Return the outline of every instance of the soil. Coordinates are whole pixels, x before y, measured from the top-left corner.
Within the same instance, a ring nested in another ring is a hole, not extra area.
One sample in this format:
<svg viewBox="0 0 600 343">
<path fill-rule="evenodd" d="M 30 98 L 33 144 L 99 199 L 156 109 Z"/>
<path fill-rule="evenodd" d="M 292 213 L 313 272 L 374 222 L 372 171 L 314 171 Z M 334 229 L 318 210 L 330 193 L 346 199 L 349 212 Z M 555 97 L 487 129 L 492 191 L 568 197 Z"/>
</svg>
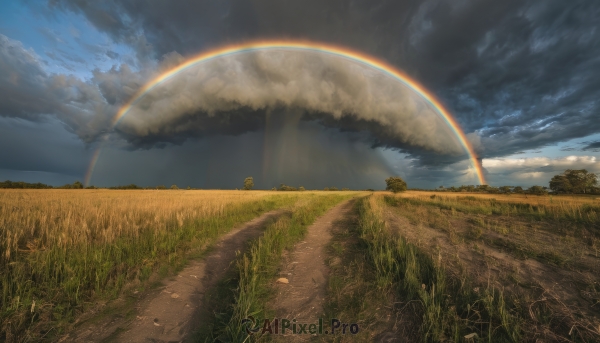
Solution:
<svg viewBox="0 0 600 343">
<path fill-rule="evenodd" d="M 210 314 L 203 306 L 205 293 L 214 287 L 225 274 L 236 257 L 236 252 L 244 249 L 248 241 L 258 237 L 263 233 L 262 229 L 270 221 L 283 214 L 284 210 L 275 210 L 264 214 L 231 231 L 220 238 L 206 258 L 202 260 L 190 262 L 178 275 L 164 282 L 163 286 L 139 297 L 135 303 L 133 312 L 119 311 L 95 323 L 85 325 L 60 341 L 79 342 L 183 342 L 197 329 L 200 322 Z"/>
<path fill-rule="evenodd" d="M 350 200 L 337 205 L 315 221 L 308 229 L 305 240 L 297 244 L 292 252 L 285 257 L 281 269 L 280 278 L 287 278 L 290 283 L 275 283 L 277 294 L 274 302 L 277 318 L 283 318 L 291 320 L 296 319 L 297 323 L 317 323 L 319 318 L 323 317 L 326 292 L 328 280 L 329 268 L 326 263 L 327 255 L 327 247 L 332 237 L 331 231 L 334 224 L 350 214 L 354 200 Z M 312 337 L 308 335 L 284 335 L 277 337 L 286 342 L 304 341 Z M 326 328 L 328 319 L 323 318 Z"/>
<path fill-rule="evenodd" d="M 394 209 L 388 207 L 385 211 L 385 218 L 386 224 L 391 231 L 406 238 L 410 242 L 430 253 L 433 257 L 443 259 L 449 272 L 460 278 L 466 275 L 478 285 L 485 285 L 493 282 L 502 289 L 520 294 L 529 293 L 531 304 L 538 302 L 546 302 L 558 314 L 572 325 L 577 325 L 582 330 L 600 330 L 600 311 L 574 286 L 585 278 L 598 279 L 589 273 L 562 269 L 533 259 L 519 259 L 514 256 L 495 247 L 489 246 L 478 240 L 479 247 L 475 249 L 472 243 L 457 243 L 449 238 L 449 234 L 422 224 L 414 225 Z M 452 219 L 452 226 L 457 228 L 469 226 L 467 222 L 459 223 Z M 547 338 L 554 339 L 553 334 L 542 329 Z"/>
</svg>

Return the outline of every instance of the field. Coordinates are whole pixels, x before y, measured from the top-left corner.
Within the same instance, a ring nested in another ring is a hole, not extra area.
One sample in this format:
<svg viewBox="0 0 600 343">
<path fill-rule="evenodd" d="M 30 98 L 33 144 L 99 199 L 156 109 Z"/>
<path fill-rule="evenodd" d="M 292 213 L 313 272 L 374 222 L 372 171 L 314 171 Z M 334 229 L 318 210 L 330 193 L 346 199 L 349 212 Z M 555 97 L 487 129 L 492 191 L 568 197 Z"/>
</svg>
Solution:
<svg viewBox="0 0 600 343">
<path fill-rule="evenodd" d="M 2 291 L 1 328 L 8 341 L 13 335 L 40 336 L 67 324 L 91 305 L 90 300 L 113 298 L 123 291 L 124 286 L 133 287 L 146 280 L 157 270 L 164 275 L 181 267 L 191 253 L 201 253 L 218 236 L 234 226 L 249 220 L 266 211 L 295 204 L 299 196 L 272 192 L 196 191 L 123 191 L 89 190 L 78 191 L 62 190 L 3 190 L 0 194 L 0 285 Z"/>
<path fill-rule="evenodd" d="M 600 338 L 600 198 L 580 196 L 491 195 L 437 192 L 326 192 L 147 190 L 1 190 L 0 195 L 0 339 L 9 342 L 60 342 L 76 341 L 115 342 L 145 338 L 157 341 L 219 341 L 223 342 L 268 341 L 503 342 L 598 342 Z M 293 318 L 309 321 L 319 318 L 347 320 L 348 333 L 311 335 L 306 324 L 306 336 L 290 332 L 285 336 L 264 330 L 262 318 Z M 251 317 L 257 331 L 249 336 L 241 323 Z M 172 307 L 171 319 L 148 314 L 155 308 L 163 312 Z M 189 294 L 181 284 L 196 282 Z M 352 323 L 359 331 L 349 332 Z"/>
<path fill-rule="evenodd" d="M 356 264 L 352 271 L 340 270 L 338 277 L 353 281 L 353 286 L 337 282 L 331 291 L 340 298 L 333 302 L 336 311 L 344 310 L 351 316 L 362 317 L 372 326 L 373 340 L 385 337 L 407 337 L 406 341 L 567 342 L 597 342 L 600 338 L 600 201 L 592 197 L 567 197 L 507 196 L 425 192 L 408 192 L 398 195 L 380 194 L 361 200 L 354 238 L 337 242 L 355 250 L 343 265 Z M 369 299 L 356 304 L 345 299 Z"/>
</svg>

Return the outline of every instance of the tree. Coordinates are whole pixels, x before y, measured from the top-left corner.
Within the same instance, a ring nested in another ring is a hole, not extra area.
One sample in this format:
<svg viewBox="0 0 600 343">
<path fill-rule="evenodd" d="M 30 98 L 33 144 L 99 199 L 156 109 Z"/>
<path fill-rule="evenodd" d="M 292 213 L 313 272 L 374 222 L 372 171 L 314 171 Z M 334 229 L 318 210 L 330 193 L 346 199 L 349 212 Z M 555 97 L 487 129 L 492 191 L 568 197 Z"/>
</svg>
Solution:
<svg viewBox="0 0 600 343">
<path fill-rule="evenodd" d="M 489 187 L 491 186 L 483 184 L 485 185 L 479 185 L 475 190 L 475 191 L 480 192 L 486 192 L 491 188 Z"/>
<path fill-rule="evenodd" d="M 175 184 L 174 184 L 169 188 L 173 190 L 178 190 L 179 189 L 177 185 Z"/>
<path fill-rule="evenodd" d="M 550 180 L 549 185 L 549 187 L 553 192 L 558 193 L 571 193 L 573 189 L 573 187 L 570 182 L 568 178 L 564 175 L 556 175 Z"/>
<path fill-rule="evenodd" d="M 598 176 L 593 173 L 589 173 L 586 169 L 576 170 L 567 169 L 564 173 L 554 176 L 551 180 L 549 185 L 552 190 L 559 193 L 588 193 L 592 191 L 598 183 Z"/>
<path fill-rule="evenodd" d="M 492 194 L 496 194 L 500 193 L 500 192 L 499 188 L 495 187 L 488 187 L 487 192 L 488 193 Z"/>
<path fill-rule="evenodd" d="M 527 193 L 529 194 L 540 195 L 544 195 L 548 194 L 548 192 L 544 187 L 535 185 L 527 189 Z"/>
<path fill-rule="evenodd" d="M 280 184 L 280 186 L 278 190 L 281 191 L 296 191 L 298 190 L 294 187 L 283 184 Z"/>
<path fill-rule="evenodd" d="M 336 187 L 330 187 L 329 190 L 332 191 L 338 191 L 338 188 Z"/>
<path fill-rule="evenodd" d="M 73 188 L 76 189 L 82 189 L 84 188 L 83 184 L 79 181 L 75 181 L 73 184 Z"/>
<path fill-rule="evenodd" d="M 254 186 L 253 177 L 246 177 L 244 181 L 244 185 L 243 189 L 246 190 L 251 190 Z"/>
<path fill-rule="evenodd" d="M 160 185 L 155 188 L 158 190 L 162 190 L 166 189 L 166 186 L 162 185 Z"/>
<path fill-rule="evenodd" d="M 499 192 L 502 193 L 510 193 L 511 191 L 511 186 L 502 186 L 500 187 L 499 188 Z"/>
<path fill-rule="evenodd" d="M 305 187 L 301 186 L 297 189 L 300 191 L 305 191 Z"/>
<path fill-rule="evenodd" d="M 513 188 L 513 193 L 518 194 L 522 194 L 524 191 L 522 187 L 521 186 L 517 186 Z"/>
<path fill-rule="evenodd" d="M 406 183 L 402 178 L 398 177 L 390 177 L 385 180 L 386 184 L 386 190 L 391 191 L 395 193 L 406 191 L 407 187 Z"/>
</svg>

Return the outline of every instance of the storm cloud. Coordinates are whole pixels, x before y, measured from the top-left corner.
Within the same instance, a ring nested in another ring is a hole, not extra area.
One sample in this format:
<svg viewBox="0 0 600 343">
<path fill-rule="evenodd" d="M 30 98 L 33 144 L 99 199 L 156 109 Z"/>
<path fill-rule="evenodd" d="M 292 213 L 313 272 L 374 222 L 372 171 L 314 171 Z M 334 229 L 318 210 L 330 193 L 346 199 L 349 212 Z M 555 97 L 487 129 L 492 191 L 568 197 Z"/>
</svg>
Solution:
<svg viewBox="0 0 600 343">
<path fill-rule="evenodd" d="M 484 157 L 500 156 L 526 149 L 532 149 L 600 131 L 600 122 L 596 118 L 599 110 L 600 84 L 596 76 L 600 71 L 600 42 L 598 38 L 600 9 L 593 0 L 577 0 L 566 3 L 560 0 L 539 1 L 445 1 L 439 0 L 390 2 L 356 1 L 322 1 L 310 0 L 299 3 L 284 3 L 276 0 L 165 3 L 130 0 L 100 5 L 93 1 L 56 0 L 50 3 L 53 7 L 84 14 L 98 29 L 121 41 L 129 41 L 136 48 L 135 36 L 143 31 L 156 57 L 174 51 L 186 56 L 226 42 L 269 37 L 305 38 L 345 45 L 386 59 L 417 79 L 444 101 L 466 132 L 479 131 L 484 149 L 481 153 Z"/>
<path fill-rule="evenodd" d="M 238 135 L 246 132 L 264 129 L 269 114 L 283 110 L 301 110 L 303 119 L 321 122 L 326 126 L 349 131 L 364 131 L 369 133 L 369 143 L 409 151 L 412 146 L 420 151 L 443 155 L 462 156 L 466 153 L 453 133 L 434 108 L 412 89 L 390 76 L 365 65 L 340 57 L 318 52 L 275 49 L 225 56 L 189 68 L 149 91 L 134 105 L 116 130 L 135 148 L 148 148 L 165 143 L 181 144 L 185 139 L 210 135 Z M 175 53 L 166 55 L 156 69 L 146 73 L 134 71 L 125 64 L 103 72 L 95 70 L 89 83 L 61 75 L 47 75 L 39 63 L 39 58 L 15 42 L 2 35 L 0 42 L 0 53 L 7 71 L 11 70 L 14 77 L 5 80 L 5 88 L 17 94 L 32 97 L 25 99 L 8 95 L 1 103 L 5 106 L 0 113 L 34 120 L 43 115 L 55 115 L 85 142 L 91 142 L 112 129 L 112 118 L 117 109 L 132 98 L 148 78 L 182 62 L 184 57 Z M 23 103 L 32 104 L 31 108 L 18 105 Z"/>
<path fill-rule="evenodd" d="M 596 77 L 600 72 L 600 8 L 594 0 L 538 0 L 476 1 L 422 0 L 394 1 L 346 0 L 287 2 L 268 0 L 181 1 L 171 2 L 124 0 L 100 2 L 89 0 L 51 0 L 44 3 L 26 3 L 34 11 L 52 22 L 61 13 L 83 18 L 107 40 L 81 41 L 100 48 L 95 54 L 122 64 L 89 70 L 90 78 L 48 72 L 46 58 L 64 66 L 64 70 L 78 70 L 83 65 L 77 54 L 65 55 L 68 36 L 55 27 L 34 29 L 54 47 L 44 54 L 26 47 L 19 41 L 0 34 L 0 116 L 40 122 L 53 115 L 84 143 L 93 145 L 111 129 L 111 118 L 148 80 L 195 54 L 223 45 L 262 39 L 302 39 L 340 45 L 378 57 L 400 69 L 430 90 L 451 111 L 483 160 L 501 158 L 526 151 L 549 149 L 560 143 L 589 136 L 576 150 L 597 153 L 597 137 L 589 137 L 600 132 L 600 80 Z M 293 124 L 299 112 L 298 131 L 312 124 L 348 145 L 355 142 L 372 147 L 390 147 L 408 156 L 406 174 L 428 182 L 469 174 L 464 152 L 437 117 L 401 86 L 358 65 L 308 54 L 282 58 L 275 54 L 250 54 L 199 66 L 155 89 L 139 102 L 115 129 L 111 137 L 122 141 L 115 144 L 129 150 L 181 145 L 210 136 L 262 137 L 276 115 Z M 303 92 L 293 93 L 293 83 L 309 87 Z M 492 183 L 506 170 L 490 173 Z M 236 86 L 235 81 L 247 82 L 251 87 Z M 310 92 L 319 93 L 322 98 L 310 96 Z"/>
<path fill-rule="evenodd" d="M 279 109 L 298 110 L 312 115 L 302 117 L 309 120 L 325 121 L 331 126 L 339 128 L 342 120 L 347 128 L 358 122 L 371 124 L 354 126 L 370 133 L 373 141 L 385 141 L 387 147 L 408 149 L 414 147 L 446 155 L 460 156 L 466 153 L 439 114 L 414 91 L 388 75 L 346 59 L 317 52 L 276 49 L 222 57 L 187 69 L 149 91 L 130 111 L 118 127 L 118 131 L 133 142 L 142 141 L 146 142 L 168 140 L 186 136 L 216 134 L 238 134 L 264 127 L 268 113 Z M 104 87 L 102 93 L 119 93 Z M 279 110 L 271 116 L 279 115 Z"/>
</svg>

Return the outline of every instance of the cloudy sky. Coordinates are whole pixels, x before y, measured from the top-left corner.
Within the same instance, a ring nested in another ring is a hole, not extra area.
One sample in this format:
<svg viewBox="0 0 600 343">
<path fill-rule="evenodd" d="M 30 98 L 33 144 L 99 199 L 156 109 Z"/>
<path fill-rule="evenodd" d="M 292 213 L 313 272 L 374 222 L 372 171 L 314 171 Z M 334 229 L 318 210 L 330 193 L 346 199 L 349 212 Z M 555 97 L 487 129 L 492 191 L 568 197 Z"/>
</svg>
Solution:
<svg viewBox="0 0 600 343">
<path fill-rule="evenodd" d="M 218 59 L 189 68 L 149 91 L 115 127 L 111 119 L 150 79 L 200 53 L 231 44 L 268 39 L 315 41 L 342 46 L 387 62 L 419 82 L 440 100 L 457 121 L 481 159 L 488 185 L 547 185 L 551 176 L 570 168 L 600 173 L 600 7 L 595 0 L 484 0 L 344 1 L 218 0 L 208 1 L 85 0 L 11 1 L 0 2 L 0 178 L 58 185 L 84 179 L 96 154 L 100 150 L 90 182 L 100 186 L 135 183 L 146 186 L 160 184 L 212 188 L 240 188 L 244 177 L 252 175 L 258 188 L 270 188 L 283 183 L 314 188 L 329 186 L 357 188 L 383 188 L 386 176 L 401 175 L 411 187 L 425 188 L 479 183 L 466 153 L 439 115 L 413 90 L 384 73 L 346 59 L 317 52 L 280 49 L 239 54 Z"/>
</svg>

